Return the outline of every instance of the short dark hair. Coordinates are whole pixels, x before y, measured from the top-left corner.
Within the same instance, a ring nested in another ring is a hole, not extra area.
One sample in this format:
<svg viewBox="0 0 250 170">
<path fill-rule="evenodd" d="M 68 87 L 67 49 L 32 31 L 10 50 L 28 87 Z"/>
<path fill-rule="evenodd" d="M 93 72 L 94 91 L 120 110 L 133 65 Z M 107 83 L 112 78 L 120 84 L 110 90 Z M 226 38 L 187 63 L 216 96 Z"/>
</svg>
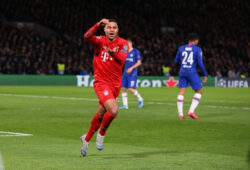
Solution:
<svg viewBox="0 0 250 170">
<path fill-rule="evenodd" d="M 199 40 L 200 38 L 198 34 L 196 33 L 190 33 L 189 35 L 188 33 L 187 40 L 190 41 Z"/>
<path fill-rule="evenodd" d="M 119 27 L 118 21 L 116 19 L 110 18 L 112 19 L 108 19 L 110 23 L 111 22 L 115 22 Z"/>
<path fill-rule="evenodd" d="M 127 41 L 132 43 L 133 45 L 133 42 L 131 38 L 128 38 Z"/>
</svg>

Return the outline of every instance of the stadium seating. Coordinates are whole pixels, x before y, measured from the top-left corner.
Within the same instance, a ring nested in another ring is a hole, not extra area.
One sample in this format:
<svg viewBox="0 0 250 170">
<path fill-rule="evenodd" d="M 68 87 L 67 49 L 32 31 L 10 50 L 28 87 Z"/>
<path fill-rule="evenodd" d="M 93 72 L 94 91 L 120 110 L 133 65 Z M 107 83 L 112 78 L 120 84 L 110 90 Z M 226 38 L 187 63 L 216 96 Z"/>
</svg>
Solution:
<svg viewBox="0 0 250 170">
<path fill-rule="evenodd" d="M 178 47 L 185 42 L 185 36 L 190 32 L 197 32 L 201 37 L 201 41 L 200 45 L 203 49 L 205 65 L 210 76 L 238 76 L 242 73 L 249 78 L 250 70 L 250 63 L 249 38 L 248 19 L 247 0 L 239 1 L 228 0 L 214 1 L 216 0 L 209 1 L 203 0 L 199 1 L 193 0 L 188 1 L 160 0 L 156 1 L 152 0 L 145 1 L 141 0 L 133 1 L 132 0 L 119 2 L 114 0 L 107 1 L 103 0 L 84 1 L 78 0 L 73 1 L 61 0 L 57 0 L 53 1 L 47 0 L 42 1 L 38 0 L 33 1 L 25 0 L 20 1 L 10 0 L 2 0 L 0 3 L 1 18 L 0 25 L 0 73 L 5 74 L 58 74 L 57 67 L 57 63 L 65 63 L 65 74 L 79 74 L 82 72 L 92 74 L 93 70 L 92 65 L 92 61 L 93 51 L 83 39 L 82 34 L 92 25 L 103 17 L 118 19 L 120 28 L 120 35 L 125 38 L 129 37 L 133 39 L 136 47 L 141 51 L 143 58 L 143 64 L 139 70 L 139 75 L 163 75 L 162 68 L 163 65 L 170 67 L 170 75 L 178 75 L 178 69 L 174 64 L 174 58 Z M 27 21 L 40 24 L 56 32 L 54 36 L 47 37 L 43 34 L 35 30 L 28 30 L 24 28 L 14 27 L 10 22 L 27 22 Z M 110 10 L 110 4 L 113 4 Z"/>
</svg>

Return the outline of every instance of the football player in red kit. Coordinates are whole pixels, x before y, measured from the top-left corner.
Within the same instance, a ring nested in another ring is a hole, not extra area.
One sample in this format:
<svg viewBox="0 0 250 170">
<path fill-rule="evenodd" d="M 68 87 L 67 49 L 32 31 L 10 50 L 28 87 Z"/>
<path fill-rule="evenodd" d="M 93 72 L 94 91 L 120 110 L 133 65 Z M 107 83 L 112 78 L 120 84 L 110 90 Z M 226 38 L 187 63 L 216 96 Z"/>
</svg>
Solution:
<svg viewBox="0 0 250 170">
<path fill-rule="evenodd" d="M 96 94 L 99 99 L 99 104 L 97 112 L 92 120 L 88 133 L 81 136 L 82 145 L 81 150 L 81 154 L 86 157 L 89 142 L 92 137 L 96 131 L 100 128 L 96 141 L 96 145 L 97 149 L 102 150 L 103 148 L 104 137 L 107 129 L 111 123 L 113 119 L 117 116 L 118 110 L 118 105 L 116 101 L 120 91 L 122 75 L 122 69 L 128 53 L 128 42 L 122 38 L 117 35 L 119 30 L 117 21 L 113 19 L 103 19 L 92 27 L 84 34 L 84 38 L 90 43 L 94 46 L 94 57 L 93 61 L 94 71 L 94 89 Z M 104 27 L 105 36 L 95 36 L 96 32 L 100 27 Z"/>
</svg>

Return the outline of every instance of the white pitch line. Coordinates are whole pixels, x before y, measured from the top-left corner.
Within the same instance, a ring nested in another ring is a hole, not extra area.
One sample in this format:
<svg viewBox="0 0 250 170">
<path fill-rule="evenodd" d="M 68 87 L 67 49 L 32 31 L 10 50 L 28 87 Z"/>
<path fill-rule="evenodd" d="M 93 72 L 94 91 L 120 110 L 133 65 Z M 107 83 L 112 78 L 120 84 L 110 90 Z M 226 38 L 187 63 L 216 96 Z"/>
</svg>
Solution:
<svg viewBox="0 0 250 170">
<path fill-rule="evenodd" d="M 98 101 L 97 99 L 89 98 L 84 98 L 68 97 L 52 96 L 42 96 L 30 95 L 26 95 L 10 94 L 0 94 L 0 96 L 4 96 L 15 97 L 22 97 L 33 98 L 48 99 L 52 99 L 67 100 L 75 100 L 73 101 L 78 100 L 94 101 Z"/>
<path fill-rule="evenodd" d="M 81 101 L 98 101 L 97 99 L 89 98 L 85 98 L 69 97 L 51 96 L 44 96 L 28 95 L 10 94 L 0 94 L 0 96 L 13 97 L 22 97 L 31 98 L 48 99 L 64 100 Z M 205 107 L 213 109 L 231 109 L 240 110 L 238 109 L 246 110 L 250 110 L 250 107 L 242 106 L 244 107 L 234 106 L 221 106 L 209 105 L 203 104 L 199 106 L 201 107 Z M 176 106 L 176 103 L 172 103 L 158 102 L 145 102 L 145 104 L 150 104 L 155 105 L 155 104 L 159 105 L 163 105 Z M 129 102 L 132 103 L 138 103 L 136 102 Z"/>
<path fill-rule="evenodd" d="M 4 166 L 1 154 L 0 152 L 0 170 L 4 170 Z"/>
<path fill-rule="evenodd" d="M 242 101 L 232 100 L 228 101 L 224 100 L 218 100 L 220 101 L 216 100 L 216 103 L 233 103 L 246 104 L 250 104 L 250 102 L 244 101 L 246 102 Z M 160 102 L 163 100 L 157 99 L 151 99 L 152 102 Z M 212 102 L 213 104 L 214 100 L 207 100 L 206 98 L 206 102 L 209 102 L 207 103 Z"/>
<path fill-rule="evenodd" d="M 33 134 L 29 134 L 19 133 L 12 132 L 0 131 L 0 132 L 0 137 L 4 137 L 15 136 L 33 136 Z M 1 134 L 5 134 L 3 135 L 1 135 Z"/>
</svg>

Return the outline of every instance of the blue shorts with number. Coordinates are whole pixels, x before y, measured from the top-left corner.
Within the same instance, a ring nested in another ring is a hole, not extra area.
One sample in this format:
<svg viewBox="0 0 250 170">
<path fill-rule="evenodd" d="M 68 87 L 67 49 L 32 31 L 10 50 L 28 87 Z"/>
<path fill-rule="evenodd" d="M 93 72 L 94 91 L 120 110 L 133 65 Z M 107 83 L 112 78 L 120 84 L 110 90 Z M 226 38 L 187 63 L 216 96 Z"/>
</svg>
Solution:
<svg viewBox="0 0 250 170">
<path fill-rule="evenodd" d="M 126 88 L 131 88 L 136 89 L 137 80 L 137 76 L 129 76 L 123 75 L 122 79 L 122 83 L 121 87 Z"/>
<path fill-rule="evenodd" d="M 180 74 L 179 77 L 179 88 L 187 88 L 189 84 L 190 84 L 193 90 L 198 90 L 202 88 L 202 83 L 200 78 L 198 74 L 196 73 L 191 73 L 187 74 Z"/>
</svg>

